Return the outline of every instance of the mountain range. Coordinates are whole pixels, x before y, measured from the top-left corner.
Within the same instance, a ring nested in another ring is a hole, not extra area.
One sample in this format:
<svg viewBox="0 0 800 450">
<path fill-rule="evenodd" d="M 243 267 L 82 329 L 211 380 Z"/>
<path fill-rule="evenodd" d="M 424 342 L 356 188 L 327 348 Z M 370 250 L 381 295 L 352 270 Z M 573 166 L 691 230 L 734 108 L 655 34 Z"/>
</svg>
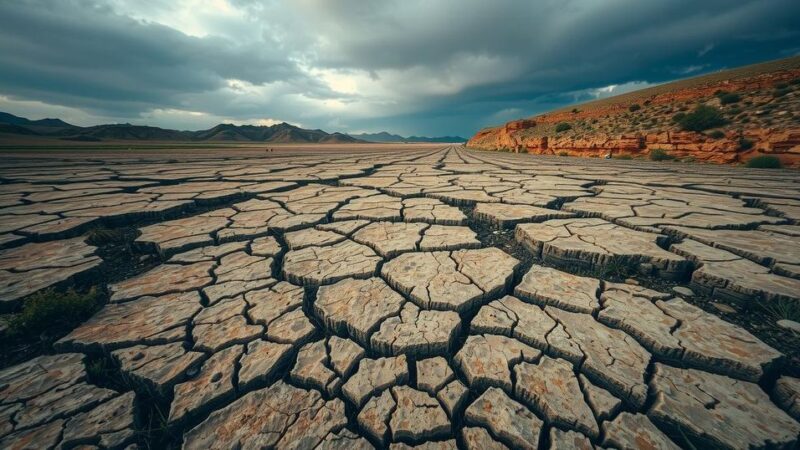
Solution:
<svg viewBox="0 0 800 450">
<path fill-rule="evenodd" d="M 182 131 L 142 125 L 122 124 L 108 124 L 85 127 L 73 125 L 59 119 L 48 118 L 39 120 L 33 120 L 0 111 L 0 135 L 5 134 L 47 137 L 75 141 L 133 140 L 142 141 L 148 140 L 161 141 L 214 141 L 288 143 L 353 143 L 376 142 L 462 142 L 467 140 L 459 137 L 436 137 L 432 138 L 412 136 L 408 138 L 383 132 L 374 134 L 349 135 L 337 132 L 329 133 L 319 129 L 304 129 L 284 122 L 269 126 L 220 124 L 206 130 L 192 131 Z"/>
</svg>

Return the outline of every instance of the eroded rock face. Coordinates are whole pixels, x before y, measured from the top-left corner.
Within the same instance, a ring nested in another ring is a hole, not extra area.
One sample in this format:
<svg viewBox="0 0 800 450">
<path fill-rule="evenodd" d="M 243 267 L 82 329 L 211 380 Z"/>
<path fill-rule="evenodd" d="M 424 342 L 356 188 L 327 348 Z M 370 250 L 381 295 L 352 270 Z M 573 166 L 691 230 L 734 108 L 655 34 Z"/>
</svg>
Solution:
<svg viewBox="0 0 800 450">
<path fill-rule="evenodd" d="M 532 449 L 537 449 L 540 438 L 543 422 L 530 412 L 527 408 L 511 399 L 499 388 L 491 387 L 468 407 L 465 413 L 465 420 L 468 424 L 486 427 L 505 444 L 511 448 Z"/>
<path fill-rule="evenodd" d="M 86 244 L 83 237 L 68 240 L 38 243 L 30 243 L 18 247 L 0 251 L 0 303 L 17 304 L 21 298 L 40 290 L 61 282 L 67 281 L 78 275 L 86 273 L 100 266 L 102 259 L 95 255 L 96 247 Z"/>
<path fill-rule="evenodd" d="M 347 240 L 330 246 L 321 247 L 311 246 L 298 250 L 289 251 L 283 258 L 283 273 L 287 280 L 295 284 L 317 286 L 325 284 L 330 284 L 348 277 L 367 278 L 375 273 L 380 257 L 370 248 L 352 241 Z"/>
<path fill-rule="evenodd" d="M 154 345 L 180 341 L 186 339 L 187 326 L 192 316 L 202 309 L 199 295 L 195 292 L 178 294 L 169 294 L 158 297 L 146 297 L 120 304 L 111 304 L 107 305 L 83 324 L 56 343 L 57 348 L 96 349 L 104 349 L 108 350 L 140 344 Z"/>
<path fill-rule="evenodd" d="M 341 429 L 347 422 L 345 415 L 343 402 L 339 400 L 325 401 L 317 391 L 300 389 L 278 381 L 270 387 L 247 394 L 223 409 L 215 411 L 205 421 L 185 434 L 184 448 L 256 448 L 260 447 L 297 448 L 313 448 L 325 439 L 329 433 Z"/>
<path fill-rule="evenodd" d="M 669 449 L 677 450 L 679 447 L 675 444 L 648 419 L 647 416 L 640 414 L 632 414 L 628 412 L 622 412 L 614 420 L 603 424 L 604 436 L 603 445 L 615 448 L 638 448 Z"/>
<path fill-rule="evenodd" d="M 382 274 L 392 287 L 409 296 L 423 309 L 447 309 L 459 312 L 470 308 L 485 299 L 504 291 L 511 280 L 518 261 L 514 258 L 495 248 L 475 250 L 461 250 L 452 252 L 410 253 L 403 254 L 385 264 L 382 269 Z"/>
<path fill-rule="evenodd" d="M 527 248 L 547 261 L 562 265 L 575 265 L 604 271 L 613 266 L 634 266 L 646 273 L 651 273 L 667 278 L 681 278 L 690 270 L 690 263 L 681 256 L 666 251 L 656 243 L 663 238 L 656 234 L 633 230 L 598 219 L 554 219 L 542 223 L 517 225 L 515 239 Z"/>
<path fill-rule="evenodd" d="M 703 445 L 710 445 L 728 448 L 738 448 L 742 447 L 761 448 L 771 445 L 792 447 L 796 443 L 800 432 L 800 424 L 770 402 L 768 396 L 755 384 L 691 369 L 680 369 L 657 363 L 651 385 L 657 399 L 648 412 L 648 416 L 666 427 L 680 427 L 688 437 Z"/>
<path fill-rule="evenodd" d="M 600 289 L 600 283 L 598 279 L 578 276 L 543 266 L 533 265 L 514 290 L 516 296 L 544 306 L 551 305 L 569 311 L 591 313 L 599 309 L 599 304 L 597 296 Z"/>
<path fill-rule="evenodd" d="M 390 287 L 380 278 L 374 277 L 364 280 L 349 278 L 328 286 L 322 286 L 317 293 L 317 298 L 314 304 L 314 310 L 326 327 L 335 333 L 349 336 L 363 345 L 368 345 L 370 337 L 377 329 L 384 319 L 398 314 L 405 302 L 404 298 Z"/>
<path fill-rule="evenodd" d="M 557 424 L 570 429 L 574 429 L 592 437 L 598 437 L 599 429 L 590 409 L 584 399 L 578 380 L 573 371 L 572 364 L 564 360 L 550 358 L 545 356 L 536 364 L 522 362 L 514 367 L 516 383 L 514 389 L 515 396 L 528 405 L 551 423 Z"/>
<path fill-rule="evenodd" d="M 187 448 L 524 448 L 551 449 L 715 447 L 795 448 L 798 437 L 797 384 L 782 365 L 784 357 L 745 330 L 699 308 L 709 296 L 726 303 L 797 299 L 798 264 L 790 250 L 799 234 L 800 198 L 791 174 L 771 172 L 768 178 L 692 166 L 647 168 L 637 163 L 536 159 L 472 153 L 455 148 L 430 153 L 410 147 L 402 153 L 316 154 L 177 158 L 167 164 L 140 158 L 111 162 L 75 160 L 0 168 L 0 267 L 36 289 L 51 276 L 58 291 L 72 282 L 60 276 L 86 261 L 100 258 L 77 235 L 100 224 L 112 231 L 94 230 L 87 236 L 103 257 L 131 237 L 112 228 L 149 218 L 133 251 L 159 253 L 140 257 L 148 271 L 121 279 L 113 256 L 110 260 L 110 302 L 53 346 L 54 353 L 0 369 L 0 448 L 131 448 L 156 444 L 142 419 L 151 416 L 155 395 L 171 434 Z M 533 263 L 527 274 L 515 273 L 521 263 L 500 248 L 531 264 L 528 249 L 504 241 L 514 223 L 530 232 L 527 247 L 560 270 Z M 685 282 L 663 293 L 651 290 L 652 275 L 683 276 L 693 268 L 690 293 Z M 107 356 L 115 360 L 105 368 L 129 381 L 132 392 L 120 392 L 95 371 Z M 609 282 L 629 265 L 640 272 L 621 284 Z M 73 276 L 83 289 L 89 271 Z M 609 275 L 585 275 L 587 267 Z"/>
</svg>

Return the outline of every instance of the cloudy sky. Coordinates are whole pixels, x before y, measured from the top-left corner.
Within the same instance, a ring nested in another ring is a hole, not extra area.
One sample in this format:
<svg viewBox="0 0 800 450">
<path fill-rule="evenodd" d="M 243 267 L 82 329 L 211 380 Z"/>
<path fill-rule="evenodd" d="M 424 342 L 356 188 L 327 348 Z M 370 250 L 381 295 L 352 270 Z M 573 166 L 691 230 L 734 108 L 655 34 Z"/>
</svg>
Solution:
<svg viewBox="0 0 800 450">
<path fill-rule="evenodd" d="M 569 0 L 299 0 L 273 1 L 239 0 L 0 0 L 0 110 L 31 118 L 58 117 L 79 125 L 126 122 L 182 129 L 204 129 L 221 122 L 267 124 L 283 121 L 328 131 L 373 132 L 385 130 L 406 135 L 472 135 L 478 128 L 545 111 L 554 107 L 720 69 L 800 54 L 800 3 L 796 0 Z"/>
</svg>

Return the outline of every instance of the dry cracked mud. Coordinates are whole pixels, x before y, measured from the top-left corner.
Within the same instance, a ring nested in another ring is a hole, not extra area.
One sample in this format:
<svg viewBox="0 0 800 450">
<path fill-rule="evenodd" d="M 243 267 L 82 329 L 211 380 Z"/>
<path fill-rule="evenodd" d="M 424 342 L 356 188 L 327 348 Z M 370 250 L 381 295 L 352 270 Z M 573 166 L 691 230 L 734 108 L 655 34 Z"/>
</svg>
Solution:
<svg viewBox="0 0 800 450">
<path fill-rule="evenodd" d="M 800 179 L 794 172 L 763 172 L 726 167 L 661 165 L 479 153 L 455 147 L 410 149 L 404 152 L 301 153 L 252 156 L 175 155 L 134 158 L 10 159 L 0 170 L 0 309 L 10 318 L 38 291 L 55 290 L 99 288 L 102 305 L 44 348 L 14 344 L 6 325 L 0 331 L 10 353 L 0 371 L 0 448 L 86 448 L 505 449 L 553 449 L 794 448 L 800 444 L 800 335 L 775 325 L 777 315 L 800 310 Z"/>
</svg>

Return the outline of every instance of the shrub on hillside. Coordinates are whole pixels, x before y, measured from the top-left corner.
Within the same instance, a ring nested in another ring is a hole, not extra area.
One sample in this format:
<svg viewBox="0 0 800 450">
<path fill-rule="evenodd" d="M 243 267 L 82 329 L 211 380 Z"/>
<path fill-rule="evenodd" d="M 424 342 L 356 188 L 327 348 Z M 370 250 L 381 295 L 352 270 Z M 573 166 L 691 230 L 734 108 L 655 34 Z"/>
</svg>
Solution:
<svg viewBox="0 0 800 450">
<path fill-rule="evenodd" d="M 738 149 L 741 150 L 747 150 L 751 149 L 754 145 L 754 141 L 744 138 L 740 138 L 738 144 Z"/>
<path fill-rule="evenodd" d="M 718 95 L 721 105 L 725 105 L 737 103 L 742 100 L 741 99 L 740 95 L 733 93 L 728 93 L 726 92 Z"/>
<path fill-rule="evenodd" d="M 637 111 L 641 109 L 641 106 L 638 104 L 633 104 L 628 107 L 629 111 L 633 112 Z"/>
<path fill-rule="evenodd" d="M 680 121 L 687 115 L 683 112 L 679 112 L 672 116 L 672 121 L 675 123 L 680 123 Z"/>
<path fill-rule="evenodd" d="M 762 155 L 753 158 L 747 161 L 746 167 L 753 168 L 778 169 L 782 167 L 782 163 L 777 157 L 768 155 Z"/>
<path fill-rule="evenodd" d="M 719 130 L 714 130 L 710 132 L 706 135 L 714 139 L 721 139 L 725 137 L 725 133 L 723 131 Z"/>
<path fill-rule="evenodd" d="M 670 161 L 675 159 L 675 156 L 671 155 L 663 149 L 653 149 L 649 155 L 650 160 L 655 161 Z"/>
<path fill-rule="evenodd" d="M 562 123 L 558 123 L 555 127 L 555 131 L 558 133 L 569 130 L 573 127 L 568 123 L 564 122 L 560 122 Z"/>
<path fill-rule="evenodd" d="M 569 153 L 565 151 L 562 151 L 558 153 L 558 156 L 565 157 L 569 156 Z"/>
<path fill-rule="evenodd" d="M 699 132 L 724 125 L 727 123 L 719 109 L 706 105 L 699 105 L 691 112 L 679 119 L 678 123 L 683 130 Z"/>
</svg>

